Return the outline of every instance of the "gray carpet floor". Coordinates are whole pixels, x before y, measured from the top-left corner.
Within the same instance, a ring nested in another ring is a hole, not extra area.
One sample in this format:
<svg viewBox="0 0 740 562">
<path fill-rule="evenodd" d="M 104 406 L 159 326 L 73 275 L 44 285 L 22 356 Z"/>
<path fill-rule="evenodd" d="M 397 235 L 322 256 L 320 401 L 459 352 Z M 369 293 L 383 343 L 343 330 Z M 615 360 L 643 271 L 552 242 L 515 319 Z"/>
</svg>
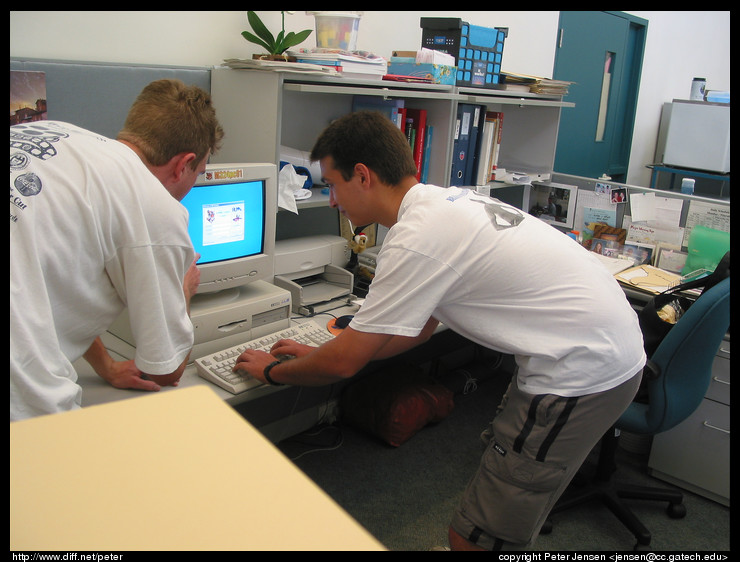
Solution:
<svg viewBox="0 0 740 562">
<path fill-rule="evenodd" d="M 401 446 L 394 449 L 373 436 L 339 422 L 314 428 L 279 444 L 280 449 L 341 506 L 391 551 L 424 551 L 436 546 L 447 546 L 448 523 L 468 480 L 476 470 L 482 450 L 479 434 L 491 419 L 508 383 L 507 377 L 495 377 L 480 383 L 475 391 L 456 395 L 454 412 L 443 421 L 426 427 Z M 730 547 L 730 508 L 686 491 L 684 501 L 688 514 L 678 521 L 667 517 L 664 503 L 629 500 L 634 512 L 652 533 L 651 549 L 661 551 L 728 551 Z M 594 502 L 554 516 L 552 533 L 538 537 L 533 550 L 545 551 L 631 551 L 635 543 L 633 537 L 605 507 Z M 618 452 L 619 469 L 616 478 L 640 484 L 672 487 L 647 475 L 647 455 L 632 453 L 620 448 Z"/>
</svg>

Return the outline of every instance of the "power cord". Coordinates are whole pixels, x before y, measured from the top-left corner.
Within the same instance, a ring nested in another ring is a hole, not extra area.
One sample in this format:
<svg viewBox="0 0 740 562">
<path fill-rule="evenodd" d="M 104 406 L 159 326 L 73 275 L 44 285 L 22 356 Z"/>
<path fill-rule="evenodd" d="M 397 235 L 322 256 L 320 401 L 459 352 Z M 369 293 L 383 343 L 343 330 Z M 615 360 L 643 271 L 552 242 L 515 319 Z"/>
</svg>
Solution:
<svg viewBox="0 0 740 562">
<path fill-rule="evenodd" d="M 471 393 L 476 391 L 478 387 L 478 379 L 473 376 L 468 370 L 464 369 L 458 369 L 457 372 L 465 377 L 465 382 L 463 386 L 462 393 L 464 395 Z"/>
<path fill-rule="evenodd" d="M 343 443 L 343 434 L 341 428 L 333 424 L 328 424 L 323 426 L 318 426 L 312 430 L 307 431 L 291 438 L 281 443 L 281 449 L 288 448 L 292 445 L 309 447 L 308 449 L 294 455 L 287 455 L 291 461 L 295 461 L 309 454 L 318 452 L 335 450 L 341 447 Z M 327 431 L 334 430 L 336 433 L 329 435 L 332 441 L 323 445 L 320 438 L 325 436 Z"/>
</svg>

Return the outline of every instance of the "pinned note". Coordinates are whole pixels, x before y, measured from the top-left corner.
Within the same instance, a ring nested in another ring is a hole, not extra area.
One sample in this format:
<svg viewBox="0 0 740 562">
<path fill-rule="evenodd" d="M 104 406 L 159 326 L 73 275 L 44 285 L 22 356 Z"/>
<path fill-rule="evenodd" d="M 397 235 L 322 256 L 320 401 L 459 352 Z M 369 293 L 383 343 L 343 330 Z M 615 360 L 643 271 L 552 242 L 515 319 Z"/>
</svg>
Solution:
<svg viewBox="0 0 740 562">
<path fill-rule="evenodd" d="M 645 193 L 641 194 L 632 194 L 630 197 L 630 202 L 632 221 L 636 222 L 652 220 L 656 219 L 656 202 L 654 193 Z"/>
</svg>

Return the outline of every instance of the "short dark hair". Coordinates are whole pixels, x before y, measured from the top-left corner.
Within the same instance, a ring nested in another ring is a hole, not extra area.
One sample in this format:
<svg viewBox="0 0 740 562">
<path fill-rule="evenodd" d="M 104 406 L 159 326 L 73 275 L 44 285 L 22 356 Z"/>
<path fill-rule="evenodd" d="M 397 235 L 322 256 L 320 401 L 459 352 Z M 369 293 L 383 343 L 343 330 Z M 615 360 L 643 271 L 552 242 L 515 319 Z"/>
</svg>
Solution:
<svg viewBox="0 0 740 562">
<path fill-rule="evenodd" d="M 131 107 L 122 130 L 118 135 L 118 139 L 130 142 L 140 149 L 150 164 L 158 166 L 163 165 L 176 155 L 185 152 L 193 152 L 197 156 L 190 165 L 194 170 L 206 155 L 215 153 L 220 147 L 224 133 L 216 117 L 216 113 L 209 94 L 196 86 L 186 86 L 182 81 L 174 79 L 163 79 L 152 82 L 143 89 Z"/>
<path fill-rule="evenodd" d="M 310 157 L 313 162 L 330 155 L 334 161 L 334 167 L 341 173 L 345 180 L 349 180 L 354 174 L 354 166 L 358 163 L 362 163 L 375 172 L 382 183 L 395 186 L 408 176 L 415 176 L 417 172 L 410 145 L 406 137 L 397 126 L 384 115 L 375 111 L 358 111 L 346 115 L 333 122 L 323 131 L 314 145 Z"/>
</svg>

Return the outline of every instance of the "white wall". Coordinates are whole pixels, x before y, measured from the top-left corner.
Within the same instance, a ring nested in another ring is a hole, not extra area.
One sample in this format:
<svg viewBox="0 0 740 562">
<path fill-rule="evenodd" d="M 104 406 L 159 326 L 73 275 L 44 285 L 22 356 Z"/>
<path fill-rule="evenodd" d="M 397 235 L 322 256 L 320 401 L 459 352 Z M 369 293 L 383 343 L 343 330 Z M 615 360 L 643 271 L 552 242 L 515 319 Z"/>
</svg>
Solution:
<svg viewBox="0 0 740 562">
<path fill-rule="evenodd" d="M 226 58 L 250 57 L 260 49 L 241 38 L 241 31 L 247 29 L 246 12 L 224 11 L 124 11 L 37 11 L 10 11 L 10 56 L 19 57 L 197 66 L 219 65 Z M 644 167 L 653 160 L 662 103 L 676 98 L 687 99 L 693 76 L 706 77 L 708 89 L 730 90 L 730 12 L 635 11 L 630 13 L 649 20 L 647 44 L 627 184 L 649 185 L 649 171 Z M 357 47 L 388 58 L 393 50 L 416 50 L 421 42 L 420 17 L 459 17 L 476 25 L 510 28 L 504 51 L 503 67 L 506 71 L 551 77 L 554 60 L 559 11 L 365 11 L 361 20 Z M 286 16 L 286 31 L 314 28 L 314 18 L 302 11 Z M 270 30 L 280 29 L 280 12 L 259 12 Z M 303 46 L 315 47 L 314 32 Z"/>
<path fill-rule="evenodd" d="M 653 162 L 661 109 L 664 103 L 677 99 L 689 99 L 692 77 L 706 77 L 708 89 L 730 91 L 730 12 L 708 11 L 635 11 L 629 13 L 649 20 L 647 41 L 640 88 L 627 184 L 649 186 L 650 172 L 645 166 Z"/>
</svg>

